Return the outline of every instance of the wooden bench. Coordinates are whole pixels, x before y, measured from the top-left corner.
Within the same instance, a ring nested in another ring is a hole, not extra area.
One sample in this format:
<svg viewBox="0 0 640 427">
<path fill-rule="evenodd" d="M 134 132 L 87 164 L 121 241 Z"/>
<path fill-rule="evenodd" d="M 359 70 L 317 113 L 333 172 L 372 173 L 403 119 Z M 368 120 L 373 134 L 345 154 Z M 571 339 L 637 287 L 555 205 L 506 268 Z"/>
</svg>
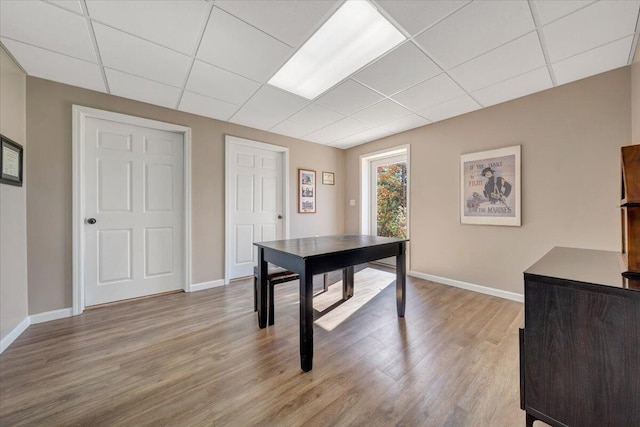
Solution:
<svg viewBox="0 0 640 427">
<path fill-rule="evenodd" d="M 269 265 L 267 278 L 268 300 L 268 325 L 273 325 L 275 321 L 274 305 L 274 287 L 275 285 L 299 279 L 299 275 L 280 267 Z M 257 311 L 257 297 L 258 275 L 258 267 L 254 265 L 254 311 Z M 324 273 L 324 292 L 328 291 L 328 273 Z"/>
</svg>

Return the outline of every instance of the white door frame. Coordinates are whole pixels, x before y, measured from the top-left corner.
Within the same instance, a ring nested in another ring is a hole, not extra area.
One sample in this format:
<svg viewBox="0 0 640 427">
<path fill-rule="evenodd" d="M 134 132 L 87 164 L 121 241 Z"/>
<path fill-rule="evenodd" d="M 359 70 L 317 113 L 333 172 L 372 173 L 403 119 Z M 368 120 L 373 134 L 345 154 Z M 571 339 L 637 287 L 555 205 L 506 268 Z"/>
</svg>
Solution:
<svg viewBox="0 0 640 427">
<path fill-rule="evenodd" d="M 230 253 L 231 244 L 230 221 L 230 208 L 229 203 L 231 188 L 230 166 L 231 162 L 230 153 L 230 145 L 237 145 L 246 146 L 281 153 L 283 157 L 282 168 L 282 177 L 283 211 L 283 223 L 284 239 L 289 238 L 290 232 L 289 209 L 290 205 L 289 188 L 289 149 L 286 147 L 250 140 L 229 135 L 225 135 L 225 275 L 224 282 L 227 286 L 230 282 L 230 264 L 231 260 Z"/>
<path fill-rule="evenodd" d="M 84 286 L 84 268 L 85 258 L 84 237 L 84 220 L 85 216 L 84 203 L 84 192 L 85 188 L 84 175 L 84 148 L 82 144 L 86 119 L 93 118 L 178 133 L 183 134 L 184 154 L 183 180 L 184 186 L 184 217 L 183 291 L 191 292 L 191 129 L 188 127 L 102 110 L 76 105 L 72 105 L 72 181 L 73 185 L 72 218 L 72 238 L 73 284 L 72 303 L 73 315 L 81 314 L 85 308 Z"/>
<path fill-rule="evenodd" d="M 360 188 L 361 202 L 359 219 L 360 233 L 367 235 L 375 235 L 377 232 L 371 229 L 372 203 L 370 186 L 372 178 L 371 169 L 371 163 L 375 160 L 402 155 L 406 155 L 407 167 L 407 211 L 408 215 L 407 226 L 407 239 L 410 239 L 411 222 L 412 218 L 410 207 L 411 205 L 411 185 L 410 144 L 407 144 L 360 155 Z M 411 261 L 410 244 L 408 244 L 407 248 L 408 272 L 410 269 Z"/>
</svg>

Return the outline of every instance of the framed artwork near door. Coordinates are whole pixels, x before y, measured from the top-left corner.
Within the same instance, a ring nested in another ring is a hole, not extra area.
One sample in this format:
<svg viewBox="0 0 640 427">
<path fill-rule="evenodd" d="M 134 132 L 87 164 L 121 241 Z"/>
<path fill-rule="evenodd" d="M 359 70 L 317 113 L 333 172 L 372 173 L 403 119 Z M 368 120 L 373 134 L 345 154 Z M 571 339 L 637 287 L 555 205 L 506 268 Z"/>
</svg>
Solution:
<svg viewBox="0 0 640 427">
<path fill-rule="evenodd" d="M 316 213 L 316 170 L 298 169 L 298 213 Z"/>
<path fill-rule="evenodd" d="M 461 155 L 460 172 L 461 196 L 460 209 L 461 224 L 472 224 L 521 226 L 520 158 L 521 154 L 521 145 L 493 150 Z"/>
<path fill-rule="evenodd" d="M 4 136 L 0 135 L 1 148 L 0 149 L 0 169 L 1 173 L 0 178 L 0 183 L 16 186 L 22 186 L 23 180 L 23 147 L 17 143 Z"/>
<path fill-rule="evenodd" d="M 335 185 L 335 174 L 332 172 L 322 172 L 322 183 L 325 185 Z"/>
</svg>

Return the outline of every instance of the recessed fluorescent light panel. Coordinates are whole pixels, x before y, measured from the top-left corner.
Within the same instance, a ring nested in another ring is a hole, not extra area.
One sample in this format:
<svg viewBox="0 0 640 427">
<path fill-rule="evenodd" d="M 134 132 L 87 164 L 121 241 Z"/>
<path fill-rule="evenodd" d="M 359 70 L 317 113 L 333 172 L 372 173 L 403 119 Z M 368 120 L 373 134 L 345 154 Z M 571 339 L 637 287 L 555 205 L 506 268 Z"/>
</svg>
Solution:
<svg viewBox="0 0 640 427">
<path fill-rule="evenodd" d="M 309 99 L 313 99 L 334 85 L 405 40 L 405 36 L 377 11 L 367 0 L 347 0 L 267 83 Z"/>
</svg>

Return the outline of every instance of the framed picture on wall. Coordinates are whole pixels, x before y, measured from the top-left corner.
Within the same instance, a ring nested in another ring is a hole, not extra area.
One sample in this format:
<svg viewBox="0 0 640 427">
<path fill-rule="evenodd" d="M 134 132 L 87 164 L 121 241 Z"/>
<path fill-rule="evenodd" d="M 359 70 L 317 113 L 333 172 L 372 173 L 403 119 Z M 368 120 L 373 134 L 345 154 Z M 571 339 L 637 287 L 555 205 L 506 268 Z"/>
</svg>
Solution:
<svg viewBox="0 0 640 427">
<path fill-rule="evenodd" d="M 333 172 L 322 172 L 322 184 L 327 185 L 335 185 L 335 176 Z"/>
<path fill-rule="evenodd" d="M 298 213 L 316 213 L 316 173 L 314 170 L 298 169 Z"/>
<path fill-rule="evenodd" d="M 460 166 L 460 216 L 462 224 L 474 224 L 516 226 L 521 226 L 521 183 L 520 179 L 521 145 L 492 150 L 461 155 Z"/>
<path fill-rule="evenodd" d="M 23 186 L 23 147 L 17 143 L 4 136 L 0 135 L 0 172 L 0 183 L 16 186 Z"/>
</svg>

